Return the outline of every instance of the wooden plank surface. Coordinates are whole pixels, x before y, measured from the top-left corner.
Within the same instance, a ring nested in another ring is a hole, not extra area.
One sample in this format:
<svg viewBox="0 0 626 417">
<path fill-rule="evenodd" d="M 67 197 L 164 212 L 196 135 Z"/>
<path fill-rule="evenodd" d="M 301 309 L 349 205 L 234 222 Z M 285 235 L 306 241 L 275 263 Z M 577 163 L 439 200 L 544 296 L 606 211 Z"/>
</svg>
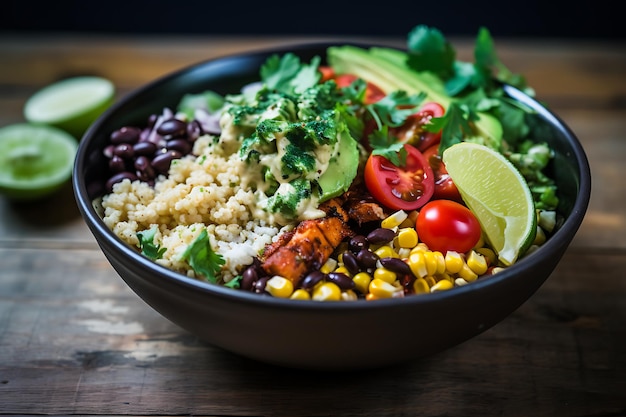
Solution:
<svg viewBox="0 0 626 417">
<path fill-rule="evenodd" d="M 500 58 L 514 71 L 524 73 L 541 98 L 577 133 L 589 157 L 593 178 L 592 198 L 586 219 L 559 266 L 538 292 L 507 319 L 477 337 L 438 355 L 387 369 L 341 374 L 321 374 L 281 369 L 253 362 L 209 346 L 162 318 L 135 295 L 110 267 L 78 214 L 70 187 L 41 204 L 14 204 L 0 197 L 0 415 L 132 415 L 331 416 L 342 415 L 381 416 L 448 415 L 553 416 L 626 415 L 626 187 L 622 178 L 626 149 L 626 45 L 554 40 L 538 42 L 498 41 Z M 111 78 L 119 89 L 119 96 L 166 73 L 212 57 L 287 42 L 283 39 L 143 38 L 103 38 L 75 39 L 65 35 L 40 38 L 7 36 L 0 39 L 0 126 L 20 121 L 23 102 L 33 91 L 62 76 L 95 73 Z M 459 39 L 460 56 L 471 56 L 470 42 Z M 392 44 L 401 44 L 398 40 L 383 40 Z"/>
</svg>

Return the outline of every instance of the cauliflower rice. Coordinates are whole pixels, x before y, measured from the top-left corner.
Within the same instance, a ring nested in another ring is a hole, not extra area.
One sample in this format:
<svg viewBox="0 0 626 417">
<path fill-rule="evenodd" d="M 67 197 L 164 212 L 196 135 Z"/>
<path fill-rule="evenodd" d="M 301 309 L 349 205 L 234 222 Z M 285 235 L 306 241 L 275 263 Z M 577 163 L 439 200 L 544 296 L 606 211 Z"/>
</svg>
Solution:
<svg viewBox="0 0 626 417">
<path fill-rule="evenodd" d="M 117 236 L 130 245 L 140 247 L 137 233 L 158 226 L 154 241 L 167 250 L 156 262 L 163 266 L 191 277 L 197 276 L 188 263 L 181 258 L 187 247 L 205 228 L 208 232 L 213 250 L 224 257 L 225 263 L 222 268 L 221 277 L 226 283 L 239 274 L 243 267 L 252 263 L 255 256 L 259 255 L 266 245 L 275 240 L 281 232 L 292 227 L 275 224 L 257 204 L 264 197 L 251 186 L 254 179 L 249 172 L 249 168 L 236 152 L 229 154 L 210 144 L 214 137 L 204 136 L 195 141 L 193 153 L 172 162 L 168 176 L 159 176 L 153 187 L 144 182 L 125 180 L 114 185 L 112 193 L 105 195 L 101 201 L 104 222 Z"/>
</svg>

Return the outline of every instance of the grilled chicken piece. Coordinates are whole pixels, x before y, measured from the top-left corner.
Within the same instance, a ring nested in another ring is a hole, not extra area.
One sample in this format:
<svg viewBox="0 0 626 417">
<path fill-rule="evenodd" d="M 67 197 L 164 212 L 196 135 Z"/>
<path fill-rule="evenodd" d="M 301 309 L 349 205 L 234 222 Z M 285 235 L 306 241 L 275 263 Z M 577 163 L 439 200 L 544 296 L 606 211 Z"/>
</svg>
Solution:
<svg viewBox="0 0 626 417">
<path fill-rule="evenodd" d="M 297 286 L 302 278 L 310 271 L 319 269 L 328 259 L 334 250 L 341 242 L 345 238 L 353 234 L 346 223 L 348 219 L 347 213 L 341 208 L 341 202 L 332 200 L 319 207 L 326 212 L 326 217 L 301 222 L 292 233 L 287 233 L 274 244 L 268 246 L 264 252 L 261 266 L 268 275 L 279 275 L 290 280 Z"/>
<path fill-rule="evenodd" d="M 379 204 L 368 194 L 361 191 L 353 190 L 349 190 L 344 197 L 345 201 L 343 205 L 349 217 L 360 225 L 373 221 L 379 221 L 384 219 L 390 214 L 385 212 L 385 209 Z"/>
</svg>

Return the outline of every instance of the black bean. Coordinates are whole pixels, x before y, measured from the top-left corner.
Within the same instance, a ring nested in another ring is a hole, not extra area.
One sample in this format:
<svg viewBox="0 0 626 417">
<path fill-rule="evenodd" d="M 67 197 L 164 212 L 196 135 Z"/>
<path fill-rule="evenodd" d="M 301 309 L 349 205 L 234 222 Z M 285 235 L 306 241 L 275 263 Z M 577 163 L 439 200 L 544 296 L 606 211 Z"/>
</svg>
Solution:
<svg viewBox="0 0 626 417">
<path fill-rule="evenodd" d="M 340 289 L 344 290 L 355 289 L 355 283 L 350 277 L 343 273 L 337 272 L 330 272 L 326 277 L 326 281 L 331 282 L 337 285 Z"/>
<path fill-rule="evenodd" d="M 103 155 L 107 158 L 112 158 L 114 152 L 115 146 L 111 144 L 112 145 L 107 145 L 103 150 Z"/>
<path fill-rule="evenodd" d="M 130 181 L 134 181 L 138 179 L 136 175 L 131 172 L 126 171 L 122 172 L 121 172 L 114 175 L 108 179 L 105 185 L 107 192 L 112 192 L 113 185 L 125 179 L 129 179 Z"/>
<path fill-rule="evenodd" d="M 382 244 L 387 243 L 392 241 L 395 236 L 395 232 L 393 230 L 381 227 L 373 230 L 367 236 L 367 241 L 372 244 Z"/>
<path fill-rule="evenodd" d="M 154 143 L 146 141 L 142 141 L 144 142 L 139 142 L 133 145 L 133 151 L 135 155 L 152 156 L 157 150 L 157 145 Z"/>
<path fill-rule="evenodd" d="M 182 156 L 180 152 L 173 150 L 158 154 L 151 162 L 152 167 L 159 173 L 163 174 L 167 174 L 172 160 L 180 158 Z"/>
<path fill-rule="evenodd" d="M 263 294 L 265 292 L 265 288 L 268 280 L 269 280 L 269 277 L 265 276 L 267 277 L 262 277 L 257 280 L 253 285 L 253 289 L 255 293 L 259 294 Z"/>
<path fill-rule="evenodd" d="M 157 114 L 152 114 L 148 117 L 147 122 L 147 124 L 149 128 L 152 128 L 155 124 L 159 117 Z"/>
<path fill-rule="evenodd" d="M 194 141 L 203 134 L 203 132 L 201 124 L 196 120 L 192 120 L 187 126 L 187 136 L 190 141 Z"/>
<path fill-rule="evenodd" d="M 380 259 L 382 266 L 387 269 L 398 274 L 405 275 L 412 275 L 412 272 L 408 264 L 401 259 L 389 257 L 385 257 Z"/>
<path fill-rule="evenodd" d="M 361 235 L 354 235 L 349 241 L 349 247 L 352 252 L 356 254 L 357 253 L 363 248 L 367 249 L 369 245 L 369 244 L 365 236 Z"/>
<path fill-rule="evenodd" d="M 316 270 L 317 271 L 313 271 L 304 277 L 301 282 L 300 287 L 304 289 L 312 289 L 314 286 L 325 278 L 325 274 L 320 271 Z"/>
<path fill-rule="evenodd" d="M 172 139 L 168 141 L 167 140 L 166 149 L 170 150 L 174 150 L 179 152 L 184 155 L 189 154 L 192 149 L 192 144 L 188 140 L 179 138 L 177 139 Z"/>
<path fill-rule="evenodd" d="M 110 137 L 110 142 L 113 144 L 120 144 L 125 143 L 132 144 L 138 142 L 141 131 L 139 128 L 130 126 L 125 126 L 113 132 Z"/>
<path fill-rule="evenodd" d="M 145 156 L 140 156 L 135 159 L 134 167 L 135 167 L 138 178 L 144 181 L 148 181 L 154 179 L 156 176 L 155 172 L 151 165 L 151 161 Z"/>
<path fill-rule="evenodd" d="M 246 268 L 242 274 L 241 284 L 241 288 L 249 292 L 253 287 L 254 283 L 258 280 L 258 275 L 254 266 L 249 266 L 251 267 Z"/>
<path fill-rule="evenodd" d="M 343 252 L 342 259 L 343 259 L 343 263 L 347 270 L 353 275 L 359 272 L 360 271 L 360 267 L 355 254 L 351 251 L 347 250 L 348 251 Z"/>
<path fill-rule="evenodd" d="M 134 153 L 133 148 L 131 144 L 122 143 L 115 146 L 113 150 L 113 154 L 118 156 L 124 159 L 129 159 L 133 157 Z"/>
<path fill-rule="evenodd" d="M 113 155 L 109 161 L 109 167 L 110 171 L 114 173 L 118 173 L 122 172 L 126 170 L 126 165 L 125 161 L 121 157 L 117 155 Z"/>
<path fill-rule="evenodd" d="M 375 269 L 379 256 L 367 249 L 363 249 L 357 253 L 357 260 L 360 266 L 365 269 Z"/>
<path fill-rule="evenodd" d="M 182 137 L 186 135 L 187 131 L 187 125 L 185 122 L 175 118 L 171 118 L 162 122 L 157 128 L 157 132 L 167 138 L 171 138 Z"/>
</svg>

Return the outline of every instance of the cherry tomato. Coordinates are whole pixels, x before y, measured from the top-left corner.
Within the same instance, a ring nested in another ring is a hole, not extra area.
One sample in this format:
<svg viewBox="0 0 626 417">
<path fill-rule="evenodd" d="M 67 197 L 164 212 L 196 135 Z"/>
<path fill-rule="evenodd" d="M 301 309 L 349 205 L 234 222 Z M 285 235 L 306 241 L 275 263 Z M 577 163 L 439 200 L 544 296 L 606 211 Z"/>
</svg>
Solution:
<svg viewBox="0 0 626 417">
<path fill-rule="evenodd" d="M 435 102 L 427 102 L 422 106 L 418 112 L 408 117 L 402 126 L 390 129 L 391 133 L 404 143 L 408 143 L 412 144 L 422 152 L 431 146 L 440 142 L 441 138 L 441 132 L 429 132 L 425 130 L 423 126 L 431 121 L 430 119 L 443 116 L 445 112 L 444 108 L 439 104 Z"/>
<path fill-rule="evenodd" d="M 382 156 L 371 154 L 366 162 L 364 174 L 366 186 L 371 195 L 381 204 L 393 210 L 414 210 L 423 206 L 432 196 L 434 189 L 434 183 L 432 170 L 421 152 L 411 145 L 404 144 L 407 154 L 405 165 L 398 167 Z"/>
<path fill-rule="evenodd" d="M 458 189 L 449 175 L 445 166 L 438 152 L 439 144 L 435 144 L 424 151 L 423 154 L 431 167 L 434 175 L 434 188 L 433 199 L 444 199 L 453 200 L 462 203 L 463 201 Z"/>
<path fill-rule="evenodd" d="M 416 229 L 420 240 L 426 244 L 430 250 L 439 251 L 444 254 L 450 250 L 465 253 L 472 249 L 477 243 L 481 236 L 481 227 L 475 215 L 464 205 L 450 200 L 432 200 L 420 209 L 416 222 Z"/>
</svg>

